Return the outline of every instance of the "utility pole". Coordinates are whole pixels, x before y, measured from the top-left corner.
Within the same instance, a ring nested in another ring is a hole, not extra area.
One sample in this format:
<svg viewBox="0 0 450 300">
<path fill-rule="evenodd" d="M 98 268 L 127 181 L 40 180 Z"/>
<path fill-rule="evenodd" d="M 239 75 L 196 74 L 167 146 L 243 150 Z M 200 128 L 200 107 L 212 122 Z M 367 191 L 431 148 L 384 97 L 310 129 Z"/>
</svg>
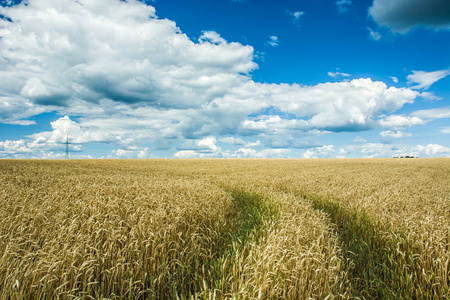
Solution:
<svg viewBox="0 0 450 300">
<path fill-rule="evenodd" d="M 65 155 L 66 159 L 69 159 L 69 140 L 68 135 L 67 133 L 66 140 L 66 144 L 65 142 L 66 146 L 66 151 Z"/>
</svg>

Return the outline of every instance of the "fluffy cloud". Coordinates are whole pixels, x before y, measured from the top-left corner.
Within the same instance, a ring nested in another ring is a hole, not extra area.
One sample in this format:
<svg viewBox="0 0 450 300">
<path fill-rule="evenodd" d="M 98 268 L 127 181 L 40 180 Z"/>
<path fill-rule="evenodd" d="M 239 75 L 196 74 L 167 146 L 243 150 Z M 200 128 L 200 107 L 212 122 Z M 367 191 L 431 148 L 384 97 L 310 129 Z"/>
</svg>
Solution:
<svg viewBox="0 0 450 300">
<path fill-rule="evenodd" d="M 406 89 L 398 89 L 393 87 L 387 88 L 386 84 L 379 82 L 374 82 L 369 79 L 355 79 L 349 82 L 325 83 L 310 87 L 299 86 L 297 85 L 287 86 L 281 85 L 277 88 L 279 92 L 273 95 L 273 99 L 279 109 L 284 112 L 289 112 L 299 118 L 309 118 L 308 123 L 310 127 L 324 130 L 337 131 L 356 131 L 374 127 L 374 117 L 381 115 L 382 111 L 392 112 L 400 108 L 406 103 L 412 103 L 419 93 Z"/>
<path fill-rule="evenodd" d="M 264 149 L 260 151 L 257 151 L 251 148 L 239 148 L 238 150 L 231 154 L 228 153 L 224 155 L 224 157 L 235 158 L 284 158 L 288 156 L 291 151 L 292 150 L 286 149 Z"/>
<path fill-rule="evenodd" d="M 11 95 L 18 95 L 34 104 L 43 105 L 68 105 L 78 98 L 94 103 L 104 98 L 127 103 L 147 103 L 155 107 L 168 108 L 181 108 L 198 107 L 209 101 L 213 97 L 223 95 L 228 87 L 239 81 L 241 76 L 256 68 L 253 58 L 253 48 L 236 43 L 228 43 L 215 32 L 204 32 L 198 44 L 193 42 L 177 28 L 175 23 L 166 19 L 162 20 L 156 17 L 154 8 L 134 0 L 125 2 L 116 0 L 77 1 L 35 0 L 28 4 L 2 8 L 2 12 L 13 21 L 0 20 L 2 41 L 0 50 L 3 57 L 2 66 L 5 71 L 0 74 L 1 89 Z"/>
<path fill-rule="evenodd" d="M 446 157 L 450 157 L 450 148 L 441 145 L 435 144 L 429 144 L 426 146 L 419 145 L 411 149 L 411 154 L 412 152 L 414 156 L 424 156 L 435 157 L 439 156 Z"/>
<path fill-rule="evenodd" d="M 446 77 L 446 76 L 450 75 L 450 69 L 445 69 L 447 70 L 440 70 L 431 72 L 419 71 L 413 71 L 412 74 L 411 74 L 407 76 L 408 84 L 413 85 L 411 84 L 416 84 L 411 87 L 411 88 L 416 89 L 427 89 L 433 84 L 439 80 Z"/>
<path fill-rule="evenodd" d="M 176 149 L 178 157 L 199 157 L 223 155 L 217 141 L 250 149 L 264 145 L 278 151 L 272 152 L 256 151 L 253 156 L 265 154 L 275 156 L 287 153 L 283 147 L 305 148 L 318 146 L 316 136 L 326 132 L 357 131 L 367 130 L 379 125 L 378 120 L 385 114 L 394 112 L 407 103 L 413 103 L 420 93 L 407 88 L 388 87 L 385 83 L 365 78 L 306 86 L 295 84 L 266 84 L 253 81 L 250 73 L 257 68 L 253 47 L 227 41 L 215 31 L 204 31 L 196 41 L 191 40 L 170 20 L 158 18 L 154 8 L 136 0 L 121 1 L 117 0 L 34 0 L 25 5 L 2 7 L 0 13 L 10 18 L 0 20 L 0 122 L 25 125 L 34 123 L 28 117 L 54 111 L 66 116 L 51 123 L 52 130 L 31 135 L 27 140 L 10 142 L 27 148 L 16 147 L 17 151 L 43 149 L 60 149 L 68 134 L 73 147 L 87 143 L 113 143 L 119 148 L 110 157 L 149 157 L 149 149 Z M 299 20 L 304 13 L 299 11 L 290 13 L 294 20 Z M 234 141 L 225 137 L 237 134 L 241 136 Z M 335 76 L 346 76 L 346 73 L 330 72 Z"/>
<path fill-rule="evenodd" d="M 175 153 L 174 156 L 176 158 L 194 158 L 215 157 L 220 156 L 221 148 L 216 145 L 217 141 L 215 137 L 209 136 L 199 140 L 188 140 L 178 147 L 180 149 L 185 149 Z"/>
<path fill-rule="evenodd" d="M 7 154 L 16 154 L 29 153 L 32 151 L 26 146 L 26 142 L 23 140 L 17 140 L 15 141 L 8 140 L 4 141 L 0 141 L 0 153 Z"/>
<path fill-rule="evenodd" d="M 416 116 L 412 116 L 412 117 L 408 116 L 396 115 L 391 115 L 379 121 L 379 122 L 382 127 L 389 128 L 400 128 L 411 127 L 417 125 L 421 125 L 425 123 L 423 120 Z"/>
<path fill-rule="evenodd" d="M 434 29 L 450 29 L 450 2 L 446 0 L 374 0 L 372 7 L 369 8 L 369 14 L 379 25 L 389 27 L 392 31 L 400 33 L 406 33 L 411 29 L 418 26 L 431 28 Z"/>
<path fill-rule="evenodd" d="M 68 135 L 70 138 L 70 142 L 73 143 L 80 144 L 94 142 L 109 142 L 114 141 L 120 138 L 113 135 L 113 134 L 92 128 L 88 129 L 84 128 L 81 128 L 79 124 L 72 120 L 67 116 L 65 116 L 55 121 L 50 123 L 52 131 L 38 133 L 30 136 L 34 141 L 33 144 L 43 143 L 47 144 L 63 144 L 66 140 Z"/>
<path fill-rule="evenodd" d="M 289 130 L 305 130 L 308 126 L 306 121 L 302 120 L 292 119 L 293 120 L 282 119 L 280 116 L 276 115 L 274 116 L 268 116 L 258 120 L 245 120 L 242 122 L 240 127 L 241 133 L 249 135 L 262 133 L 270 135 L 274 135 L 281 134 Z"/>
<path fill-rule="evenodd" d="M 321 147 L 318 147 L 305 151 L 303 155 L 303 158 L 327 158 L 332 157 L 334 156 L 336 151 L 334 145 L 325 145 Z"/>
<path fill-rule="evenodd" d="M 186 150 L 186 149 L 190 150 L 194 150 L 206 153 L 211 153 L 220 151 L 220 147 L 216 146 L 217 141 L 215 137 L 211 136 L 209 136 L 199 140 L 187 140 L 181 145 L 177 148 Z"/>
</svg>

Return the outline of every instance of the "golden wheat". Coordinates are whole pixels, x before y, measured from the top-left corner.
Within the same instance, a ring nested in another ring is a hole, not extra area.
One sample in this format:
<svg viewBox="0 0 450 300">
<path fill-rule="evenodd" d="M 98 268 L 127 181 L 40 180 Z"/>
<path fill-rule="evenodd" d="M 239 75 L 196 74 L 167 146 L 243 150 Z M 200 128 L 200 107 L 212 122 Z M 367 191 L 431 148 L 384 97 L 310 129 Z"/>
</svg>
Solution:
<svg viewBox="0 0 450 300">
<path fill-rule="evenodd" d="M 450 159 L 356 159 L 350 160 L 79 160 L 64 161 L 1 160 L 0 237 L 0 298 L 5 299 L 104 299 L 281 299 L 335 298 L 432 299 L 448 299 L 450 275 Z"/>
</svg>

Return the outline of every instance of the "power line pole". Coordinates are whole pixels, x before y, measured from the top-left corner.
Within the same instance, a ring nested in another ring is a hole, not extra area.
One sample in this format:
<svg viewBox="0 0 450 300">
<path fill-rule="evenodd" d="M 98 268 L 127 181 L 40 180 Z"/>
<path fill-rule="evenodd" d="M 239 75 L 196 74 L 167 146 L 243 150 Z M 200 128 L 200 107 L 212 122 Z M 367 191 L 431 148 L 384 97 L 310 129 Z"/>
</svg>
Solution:
<svg viewBox="0 0 450 300">
<path fill-rule="evenodd" d="M 66 150 L 65 155 L 66 159 L 69 159 L 69 140 L 68 135 L 67 133 L 66 140 L 66 144 L 65 142 L 66 146 Z"/>
</svg>

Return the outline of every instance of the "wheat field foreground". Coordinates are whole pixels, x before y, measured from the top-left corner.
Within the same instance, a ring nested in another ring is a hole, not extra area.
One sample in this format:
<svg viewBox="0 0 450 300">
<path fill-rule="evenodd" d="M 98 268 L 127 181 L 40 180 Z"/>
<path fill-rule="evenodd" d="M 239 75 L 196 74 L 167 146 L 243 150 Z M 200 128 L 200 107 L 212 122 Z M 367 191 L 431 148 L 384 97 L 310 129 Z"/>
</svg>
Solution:
<svg viewBox="0 0 450 300">
<path fill-rule="evenodd" d="M 450 159 L 356 159 L 334 160 L 59 160 L 0 160 L 1 185 L 0 216 L 0 299 L 373 299 L 450 299 Z"/>
</svg>

